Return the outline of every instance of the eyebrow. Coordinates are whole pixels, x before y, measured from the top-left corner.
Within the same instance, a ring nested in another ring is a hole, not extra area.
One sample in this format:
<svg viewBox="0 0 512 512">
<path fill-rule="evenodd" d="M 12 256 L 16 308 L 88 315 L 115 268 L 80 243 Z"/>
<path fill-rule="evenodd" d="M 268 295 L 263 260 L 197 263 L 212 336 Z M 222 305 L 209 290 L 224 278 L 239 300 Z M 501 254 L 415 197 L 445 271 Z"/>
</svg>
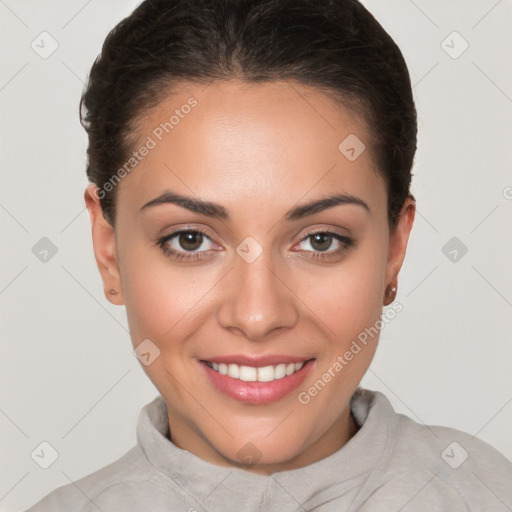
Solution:
<svg viewBox="0 0 512 512">
<path fill-rule="evenodd" d="M 195 198 L 189 197 L 170 191 L 165 191 L 160 195 L 146 203 L 141 207 L 141 211 L 160 205 L 167 204 L 174 204 L 187 209 L 193 212 L 210 217 L 225 220 L 230 220 L 230 216 L 229 212 L 226 208 L 219 204 Z M 320 212 L 338 205 L 345 205 L 350 204 L 360 206 L 370 213 L 372 212 L 367 204 L 364 200 L 349 194 L 341 193 L 327 196 L 293 208 L 286 213 L 285 219 L 291 221 L 300 219 Z"/>
</svg>

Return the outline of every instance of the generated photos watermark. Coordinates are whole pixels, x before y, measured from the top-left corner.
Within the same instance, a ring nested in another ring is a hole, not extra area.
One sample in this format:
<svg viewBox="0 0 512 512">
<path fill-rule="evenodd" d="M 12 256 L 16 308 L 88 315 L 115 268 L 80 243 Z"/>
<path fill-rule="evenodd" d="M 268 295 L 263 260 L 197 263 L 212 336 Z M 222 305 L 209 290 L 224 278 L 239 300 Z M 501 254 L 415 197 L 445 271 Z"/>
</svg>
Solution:
<svg viewBox="0 0 512 512">
<path fill-rule="evenodd" d="M 172 132 L 180 123 L 198 104 L 197 99 L 192 96 L 178 109 L 175 109 L 174 112 L 167 121 L 161 123 L 152 130 L 151 135 L 148 135 L 145 141 L 137 150 L 133 151 L 132 155 L 102 186 L 95 189 L 95 194 L 97 198 L 101 200 L 119 184 L 123 178 L 136 168 L 143 159 L 164 140 L 165 136 Z"/>
<path fill-rule="evenodd" d="M 359 354 L 369 341 L 379 334 L 383 326 L 387 324 L 395 318 L 397 314 L 403 310 L 403 306 L 399 301 L 395 301 L 380 317 L 371 327 L 366 327 L 363 331 L 358 334 L 357 338 L 353 340 L 349 348 L 342 354 L 338 355 L 334 362 L 321 376 L 315 383 L 306 390 L 300 392 L 297 397 L 300 404 L 306 405 L 325 388 L 327 384 L 341 372 L 357 354 Z"/>
</svg>

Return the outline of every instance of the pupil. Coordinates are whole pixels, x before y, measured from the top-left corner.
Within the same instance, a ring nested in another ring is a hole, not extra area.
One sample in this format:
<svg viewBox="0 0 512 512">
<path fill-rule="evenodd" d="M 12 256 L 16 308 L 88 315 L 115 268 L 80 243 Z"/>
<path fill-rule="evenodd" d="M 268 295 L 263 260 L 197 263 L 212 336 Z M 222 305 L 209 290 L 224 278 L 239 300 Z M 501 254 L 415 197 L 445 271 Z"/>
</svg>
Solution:
<svg viewBox="0 0 512 512">
<path fill-rule="evenodd" d="M 330 245 L 332 237 L 332 235 L 326 234 L 314 234 L 312 240 L 312 245 L 316 250 L 323 251 L 328 249 Z M 319 246 L 315 247 L 315 242 L 319 242 Z"/>
<path fill-rule="evenodd" d="M 202 233 L 189 232 L 187 233 L 181 233 L 179 236 L 179 241 L 180 245 L 183 249 L 192 251 L 197 249 L 201 246 L 202 240 Z"/>
</svg>

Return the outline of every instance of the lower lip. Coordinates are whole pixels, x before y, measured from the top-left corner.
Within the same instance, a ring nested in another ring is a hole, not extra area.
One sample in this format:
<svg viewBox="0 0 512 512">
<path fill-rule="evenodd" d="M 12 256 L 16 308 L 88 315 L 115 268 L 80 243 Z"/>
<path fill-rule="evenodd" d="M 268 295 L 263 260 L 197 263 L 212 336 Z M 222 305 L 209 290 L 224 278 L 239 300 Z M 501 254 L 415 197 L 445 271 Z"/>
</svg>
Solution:
<svg viewBox="0 0 512 512">
<path fill-rule="evenodd" d="M 233 378 L 219 373 L 211 368 L 203 361 L 198 361 L 204 369 L 211 383 L 219 390 L 228 396 L 238 401 L 258 405 L 265 404 L 282 399 L 302 384 L 314 365 L 315 360 L 313 359 L 306 362 L 301 369 L 288 376 L 269 382 L 248 382 Z"/>
</svg>

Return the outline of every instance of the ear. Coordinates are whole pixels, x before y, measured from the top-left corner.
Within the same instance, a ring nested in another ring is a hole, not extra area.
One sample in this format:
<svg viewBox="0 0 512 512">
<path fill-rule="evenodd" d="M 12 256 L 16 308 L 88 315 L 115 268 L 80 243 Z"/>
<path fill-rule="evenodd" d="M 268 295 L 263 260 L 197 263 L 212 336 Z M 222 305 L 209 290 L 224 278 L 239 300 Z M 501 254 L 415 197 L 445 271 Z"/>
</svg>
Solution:
<svg viewBox="0 0 512 512">
<path fill-rule="evenodd" d="M 411 194 L 406 200 L 402 208 L 398 222 L 394 229 L 390 235 L 388 256 L 388 260 L 386 268 L 386 275 L 385 286 L 391 285 L 397 287 L 398 275 L 403 263 L 410 234 L 414 221 L 416 209 L 416 201 Z M 385 290 L 382 292 L 384 297 Z"/>
<path fill-rule="evenodd" d="M 121 283 L 114 229 L 110 223 L 106 220 L 101 209 L 97 185 L 89 185 L 86 189 L 84 195 L 85 202 L 90 216 L 92 228 L 92 235 L 95 258 L 102 278 L 105 296 L 112 304 L 119 305 L 123 305 L 124 301 Z M 110 293 L 110 290 L 117 290 L 116 294 Z"/>
</svg>

